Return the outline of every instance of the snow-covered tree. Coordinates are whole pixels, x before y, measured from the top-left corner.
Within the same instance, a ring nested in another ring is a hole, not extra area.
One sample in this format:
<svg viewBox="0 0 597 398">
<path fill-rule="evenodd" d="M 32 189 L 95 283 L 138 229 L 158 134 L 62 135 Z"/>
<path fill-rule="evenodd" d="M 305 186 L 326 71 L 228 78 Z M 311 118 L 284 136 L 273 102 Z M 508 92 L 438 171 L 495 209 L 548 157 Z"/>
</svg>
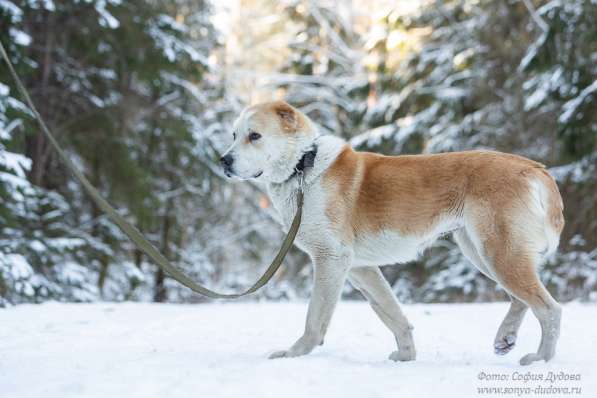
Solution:
<svg viewBox="0 0 597 398">
<path fill-rule="evenodd" d="M 324 133 L 342 136 L 358 149 L 397 154 L 491 148 L 524 155 L 547 164 L 558 181 L 564 199 L 566 223 L 559 254 L 550 259 L 542 275 L 559 298 L 597 298 L 597 208 L 594 200 L 597 189 L 597 124 L 594 111 L 596 87 L 595 44 L 597 8 L 592 0 L 488 0 L 367 1 L 245 0 L 235 3 L 198 1 L 114 0 L 0 0 L 0 37 L 43 116 L 71 157 L 98 189 L 170 259 L 197 280 L 220 290 L 238 290 L 250 284 L 268 263 L 283 237 L 274 212 L 260 184 L 232 184 L 222 174 L 216 160 L 231 142 L 231 122 L 245 104 L 282 96 L 308 114 Z M 201 299 L 166 276 L 104 216 L 59 161 L 20 98 L 6 68 L 0 66 L 0 296 L 3 303 L 47 300 L 119 300 L 196 301 Z M 383 269 L 400 298 L 409 301 L 483 300 L 504 297 L 494 284 L 479 276 L 450 239 L 443 239 L 418 262 Z M 307 296 L 310 286 L 309 257 L 293 249 L 277 279 L 255 296 L 277 299 Z M 221 10 L 231 7 L 226 21 Z M 348 286 L 346 296 L 358 296 Z"/>
</svg>

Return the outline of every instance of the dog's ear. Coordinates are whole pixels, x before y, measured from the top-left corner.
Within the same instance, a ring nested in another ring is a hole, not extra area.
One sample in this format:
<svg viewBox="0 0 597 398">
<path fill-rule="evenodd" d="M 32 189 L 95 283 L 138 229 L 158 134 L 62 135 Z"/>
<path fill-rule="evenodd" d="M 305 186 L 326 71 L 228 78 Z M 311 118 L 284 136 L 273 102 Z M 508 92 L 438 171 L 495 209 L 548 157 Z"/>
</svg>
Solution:
<svg viewBox="0 0 597 398">
<path fill-rule="evenodd" d="M 300 116 L 294 108 L 287 103 L 283 101 L 279 101 L 274 104 L 273 109 L 275 113 L 279 118 L 284 129 L 288 131 L 293 131 L 297 129 L 299 125 L 299 120 Z"/>
</svg>

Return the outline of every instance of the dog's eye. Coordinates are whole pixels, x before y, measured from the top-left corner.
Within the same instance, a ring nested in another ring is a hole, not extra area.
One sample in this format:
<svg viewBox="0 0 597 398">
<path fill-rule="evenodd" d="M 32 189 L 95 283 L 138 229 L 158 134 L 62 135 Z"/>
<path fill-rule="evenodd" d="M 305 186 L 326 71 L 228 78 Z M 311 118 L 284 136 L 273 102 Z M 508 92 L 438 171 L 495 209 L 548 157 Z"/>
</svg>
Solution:
<svg viewBox="0 0 597 398">
<path fill-rule="evenodd" d="M 255 141 L 261 138 L 261 135 L 259 133 L 252 131 L 249 135 L 249 140 L 251 141 Z"/>
</svg>

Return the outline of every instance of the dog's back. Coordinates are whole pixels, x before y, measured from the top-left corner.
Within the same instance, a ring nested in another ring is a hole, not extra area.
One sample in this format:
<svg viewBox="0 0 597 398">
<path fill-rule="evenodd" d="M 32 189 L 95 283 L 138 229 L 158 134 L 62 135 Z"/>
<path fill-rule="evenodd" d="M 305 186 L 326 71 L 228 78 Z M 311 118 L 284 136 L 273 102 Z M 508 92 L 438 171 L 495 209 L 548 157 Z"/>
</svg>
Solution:
<svg viewBox="0 0 597 398">
<path fill-rule="evenodd" d="M 393 231 L 402 235 L 428 236 L 433 233 L 445 232 L 439 223 L 454 229 L 454 220 L 463 223 L 467 206 L 482 206 L 494 213 L 500 213 L 518 223 L 541 222 L 549 237 L 549 252 L 554 250 L 563 225 L 562 202 L 556 185 L 542 164 L 519 156 L 491 151 L 473 151 L 426 155 L 411 155 L 391 157 L 365 152 L 356 152 L 347 146 L 328 170 L 324 178 L 324 187 L 334 199 L 329 200 L 328 214 L 333 221 L 343 225 L 338 226 L 348 240 L 363 238 L 366 234 Z M 483 217 L 488 221 L 493 217 Z"/>
</svg>

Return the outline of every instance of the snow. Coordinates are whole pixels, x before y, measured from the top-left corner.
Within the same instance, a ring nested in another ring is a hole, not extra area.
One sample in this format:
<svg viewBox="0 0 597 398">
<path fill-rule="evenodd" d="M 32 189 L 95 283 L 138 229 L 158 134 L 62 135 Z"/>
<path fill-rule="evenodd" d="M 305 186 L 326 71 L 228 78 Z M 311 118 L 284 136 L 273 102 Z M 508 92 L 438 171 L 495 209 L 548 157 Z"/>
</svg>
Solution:
<svg viewBox="0 0 597 398">
<path fill-rule="evenodd" d="M 8 95 L 10 90 L 9 87 L 0 82 L 0 96 L 6 96 Z"/>
<path fill-rule="evenodd" d="M 83 246 L 87 242 L 83 239 L 77 238 L 69 238 L 58 237 L 56 238 L 47 238 L 46 243 L 47 245 L 59 250 L 74 249 Z"/>
<path fill-rule="evenodd" d="M 521 72 L 527 69 L 527 68 L 536 57 L 540 49 L 545 43 L 548 37 L 548 32 L 543 32 L 539 38 L 533 43 L 529 46 L 526 53 L 519 64 L 518 71 Z"/>
<path fill-rule="evenodd" d="M 9 254 L 5 255 L 0 252 L 0 258 L 4 266 L 10 269 L 12 276 L 15 280 L 26 279 L 33 275 L 33 270 L 27 261 L 26 258 L 19 254 Z"/>
<path fill-rule="evenodd" d="M 117 29 L 120 25 L 120 23 L 106 8 L 107 5 L 105 0 L 98 0 L 95 5 L 96 10 L 100 16 L 99 22 L 101 26 L 108 27 L 111 29 Z"/>
<path fill-rule="evenodd" d="M 0 10 L 5 11 L 11 18 L 11 22 L 16 22 L 20 21 L 23 13 L 21 9 L 14 4 L 13 2 L 6 0 L 0 0 Z"/>
<path fill-rule="evenodd" d="M 558 121 L 561 123 L 568 123 L 572 117 L 577 111 L 584 101 L 592 95 L 597 92 L 597 81 L 594 81 L 592 84 L 583 89 L 581 93 L 576 97 L 570 100 L 563 105 L 564 112 L 559 116 Z"/>
<path fill-rule="evenodd" d="M 576 183 L 581 183 L 589 180 L 594 174 L 596 169 L 595 162 L 597 155 L 590 154 L 577 161 L 561 166 L 549 168 L 549 171 L 558 182 L 565 182 L 569 178 Z"/>
<path fill-rule="evenodd" d="M 31 43 L 32 39 L 31 36 L 20 30 L 12 28 L 11 27 L 9 31 L 12 41 L 16 44 L 17 44 L 21 46 L 27 46 Z"/>
<path fill-rule="evenodd" d="M 26 176 L 26 172 L 30 169 L 31 165 L 31 160 L 23 155 L 15 153 L 9 152 L 3 152 L 0 157 L 0 166 L 13 171 L 16 176 L 23 178 Z"/>
<path fill-rule="evenodd" d="M 55 5 L 53 1 L 54 0 L 43 0 L 42 3 L 43 6 L 46 10 L 51 11 L 55 11 Z"/>
<path fill-rule="evenodd" d="M 192 61 L 202 63 L 204 66 L 209 64 L 207 58 L 194 48 L 192 46 L 189 42 L 185 41 L 166 31 L 168 29 L 172 29 L 176 31 L 177 26 L 168 25 L 162 26 L 160 25 L 169 21 L 159 17 L 158 20 L 150 22 L 147 29 L 148 34 L 153 38 L 157 47 L 161 48 L 165 56 L 172 62 L 176 62 L 179 52 L 188 55 Z"/>
<path fill-rule="evenodd" d="M 408 305 L 403 308 L 413 325 L 418 358 L 415 362 L 397 363 L 385 359 L 394 348 L 393 338 L 364 302 L 344 302 L 339 305 L 324 345 L 305 357 L 288 359 L 268 360 L 266 355 L 276 349 L 287 348 L 303 329 L 306 303 L 224 303 L 193 305 L 133 304 L 128 303 L 20 305 L 0 312 L 0 384 L 4 397 L 104 397 L 109 396 L 150 397 L 313 397 L 433 397 L 470 396 L 480 395 L 476 388 L 491 387 L 582 387 L 582 396 L 597 396 L 597 380 L 595 376 L 597 336 L 596 305 L 573 303 L 564 306 L 563 327 L 557 356 L 549 363 L 537 363 L 529 367 L 518 367 L 517 360 L 524 354 L 534 351 L 539 341 L 539 326 L 530 313 L 522 326 L 517 346 L 508 356 L 498 357 L 492 353 L 492 341 L 498 325 L 507 310 L 507 303 L 481 304 L 463 304 Z M 580 374 L 580 381 L 532 382 L 478 380 L 480 374 L 546 374 L 550 372 Z"/>
</svg>

